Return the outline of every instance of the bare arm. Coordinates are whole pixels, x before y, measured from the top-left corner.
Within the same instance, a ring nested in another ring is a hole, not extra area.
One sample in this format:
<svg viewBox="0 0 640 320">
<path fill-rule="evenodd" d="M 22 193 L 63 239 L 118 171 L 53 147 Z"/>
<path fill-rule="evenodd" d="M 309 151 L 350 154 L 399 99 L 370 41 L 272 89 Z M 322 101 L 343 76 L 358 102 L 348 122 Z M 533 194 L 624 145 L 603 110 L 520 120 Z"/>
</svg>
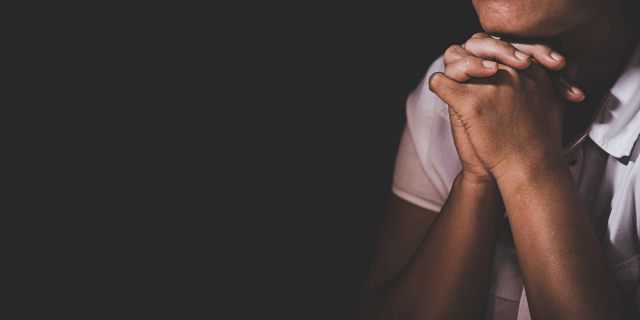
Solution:
<svg viewBox="0 0 640 320">
<path fill-rule="evenodd" d="M 389 205 L 379 236 L 370 268 L 364 283 L 356 299 L 356 304 L 361 302 L 374 291 L 395 277 L 406 265 L 413 255 L 437 217 L 437 213 L 415 205 L 404 200 L 392 193 L 390 198 Z"/>
<path fill-rule="evenodd" d="M 448 200 L 439 215 L 413 205 L 393 196 L 369 273 L 352 312 L 352 317 L 369 318 L 399 317 L 404 312 L 409 312 L 408 318 L 422 314 L 444 318 L 468 318 L 479 313 L 484 302 L 490 267 L 500 219 L 504 213 L 494 179 L 479 161 L 458 118 L 450 112 L 452 132 L 465 177 L 473 179 L 456 179 Z M 445 65 L 455 63 L 444 71 L 446 75 L 459 81 L 465 81 L 472 77 L 486 77 L 497 73 L 497 65 L 487 69 L 482 63 L 482 59 L 473 57 L 459 46 L 452 46 L 444 55 Z M 517 57 L 515 49 L 493 43 L 486 43 L 482 47 L 507 64 L 526 69 L 531 62 L 530 58 L 523 60 Z M 549 52 L 538 45 L 527 49 L 544 61 L 549 61 L 548 67 L 558 69 L 564 65 L 538 53 Z"/>
<path fill-rule="evenodd" d="M 527 161 L 519 161 L 519 167 L 514 170 L 520 173 L 499 180 L 500 189 L 507 206 L 527 289 L 529 303 L 533 317 L 590 318 L 588 317 L 613 319 L 629 317 L 627 313 L 640 299 L 640 286 L 635 300 L 625 294 L 612 272 L 593 231 L 574 182 L 566 165 L 561 161 L 547 165 L 542 162 L 527 166 Z M 499 61 L 513 66 L 515 47 L 534 57 L 548 69 L 559 70 L 565 63 L 552 59 L 551 54 L 554 50 L 543 43 L 528 42 L 512 44 L 493 39 L 486 34 L 482 33 L 473 36 L 466 44 L 464 49 L 453 45 L 448 51 L 450 60 L 445 76 L 462 83 L 471 77 L 483 77 L 494 74 L 478 67 L 486 59 Z M 551 72 L 550 76 L 556 90 L 568 101 L 577 102 L 585 98 L 583 93 L 567 86 L 575 86 L 577 65 L 568 62 L 562 72 Z M 514 121 L 493 119 L 492 123 L 510 124 Z M 508 126 L 503 126 L 501 136 L 510 136 Z M 537 152 L 531 152 L 526 158 L 532 158 Z M 538 128 L 550 127 L 543 123 Z M 539 170 L 550 166 L 552 170 Z M 522 124 L 522 115 L 517 122 Z M 553 156 L 543 160 L 554 160 Z"/>
<path fill-rule="evenodd" d="M 499 227 L 504 211 L 498 190 L 494 182 L 483 183 L 471 182 L 458 175 L 454 182 L 451 193 L 440 213 L 434 221 L 435 213 L 414 206 L 394 196 L 380 237 L 371 270 L 350 316 L 356 319 L 475 319 L 481 312 L 487 287 L 492 258 Z"/>
<path fill-rule="evenodd" d="M 456 82 L 437 72 L 430 80 L 430 88 L 449 104 L 462 122 L 475 151 L 483 164 L 496 178 L 508 212 L 533 318 L 546 319 L 629 319 L 634 303 L 626 294 L 614 274 L 593 231 L 567 164 L 562 159 L 562 102 L 553 89 L 546 71 L 535 61 L 527 70 L 520 71 L 501 65 L 498 72 L 491 78 L 473 79 L 466 84 Z"/>
<path fill-rule="evenodd" d="M 447 201 L 439 214 L 420 208 L 393 196 L 369 273 L 351 314 L 352 318 L 418 318 L 422 317 L 454 319 L 459 318 L 472 318 L 481 312 L 485 296 L 490 268 L 500 220 L 504 211 L 494 180 L 479 161 L 457 116 L 451 113 L 452 127 L 457 150 L 463 165 L 463 175 L 470 180 L 457 178 Z M 498 71 L 497 64 L 490 68 L 483 64 L 483 59 L 474 56 L 458 46 L 453 46 L 445 53 L 446 75 L 457 81 L 464 82 L 473 77 L 489 77 Z M 503 42 L 496 42 L 485 34 L 476 34 L 473 42 L 466 43 L 478 52 L 516 68 L 527 69 L 532 59 L 521 59 L 517 50 Z M 534 56 L 548 68 L 555 70 L 561 69 L 565 63 L 550 58 L 551 48 L 540 44 L 533 44 L 519 47 L 528 55 Z M 565 81 L 556 81 L 556 87 L 568 101 L 579 101 L 584 97 L 571 92 L 566 84 L 573 84 L 572 80 L 563 75 Z"/>
<path fill-rule="evenodd" d="M 505 176 L 498 181 L 508 212 L 525 284 L 532 319 L 629 319 L 633 302 L 627 295 L 614 274 L 591 225 L 574 181 L 567 166 L 563 165 L 551 170 L 537 170 Z"/>
</svg>

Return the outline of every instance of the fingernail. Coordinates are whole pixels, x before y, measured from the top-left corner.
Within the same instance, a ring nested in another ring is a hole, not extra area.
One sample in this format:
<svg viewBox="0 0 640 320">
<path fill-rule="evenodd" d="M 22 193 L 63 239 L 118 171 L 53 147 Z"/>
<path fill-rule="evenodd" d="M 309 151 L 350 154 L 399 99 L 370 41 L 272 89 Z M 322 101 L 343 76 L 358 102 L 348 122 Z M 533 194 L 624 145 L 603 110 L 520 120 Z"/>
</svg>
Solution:
<svg viewBox="0 0 640 320">
<path fill-rule="evenodd" d="M 571 90 L 574 94 L 578 95 L 580 95 L 584 94 L 577 86 L 573 85 L 571 86 Z"/>
<path fill-rule="evenodd" d="M 552 52 L 550 55 L 552 58 L 553 59 L 557 61 L 563 61 L 564 59 L 561 55 L 556 52 Z"/>
<path fill-rule="evenodd" d="M 495 68 L 497 64 L 496 62 L 484 60 L 483 62 L 482 60 L 482 65 L 486 68 L 491 69 Z"/>
<path fill-rule="evenodd" d="M 523 53 L 519 51 L 515 51 L 515 54 L 518 59 L 525 61 L 529 56 L 524 53 Z"/>
</svg>

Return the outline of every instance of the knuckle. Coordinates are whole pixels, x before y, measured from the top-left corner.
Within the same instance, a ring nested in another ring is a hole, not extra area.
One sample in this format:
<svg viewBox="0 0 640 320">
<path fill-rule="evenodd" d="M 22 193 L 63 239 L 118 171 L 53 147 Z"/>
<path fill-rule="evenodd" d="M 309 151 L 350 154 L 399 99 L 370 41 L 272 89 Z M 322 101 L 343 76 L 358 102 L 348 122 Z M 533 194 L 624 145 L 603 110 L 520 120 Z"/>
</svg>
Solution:
<svg viewBox="0 0 640 320">
<path fill-rule="evenodd" d="M 446 51 L 445 50 L 444 58 L 445 66 L 455 62 L 466 56 L 470 55 L 470 53 L 461 46 L 459 45 L 453 45 L 449 47 L 448 47 Z"/>
<path fill-rule="evenodd" d="M 445 76 L 441 73 L 435 73 L 431 75 L 428 82 L 430 91 L 433 91 L 439 88 L 440 83 L 442 82 L 442 77 Z"/>
<path fill-rule="evenodd" d="M 475 33 L 472 37 L 473 38 L 486 38 L 490 36 L 487 33 L 483 32 L 477 32 L 479 33 Z"/>
<path fill-rule="evenodd" d="M 454 71 L 453 66 L 455 64 L 450 64 L 445 67 L 444 74 L 450 77 L 453 75 Z"/>
<path fill-rule="evenodd" d="M 534 50 L 541 51 L 541 52 L 550 53 L 554 51 L 550 46 L 544 43 L 538 43 L 533 45 Z"/>
<path fill-rule="evenodd" d="M 462 59 L 461 59 L 460 63 L 462 68 L 466 70 L 467 70 L 473 67 L 473 63 L 474 61 L 473 57 L 466 57 Z"/>
<path fill-rule="evenodd" d="M 458 45 L 453 45 L 449 47 L 448 47 L 444 54 L 445 57 L 450 58 L 455 58 L 459 56 L 459 51 L 463 48 Z"/>
<path fill-rule="evenodd" d="M 468 51 L 474 47 L 477 42 L 478 38 L 470 38 L 472 39 L 468 39 L 464 44 L 464 49 Z"/>
<path fill-rule="evenodd" d="M 514 46 L 515 50 L 517 50 L 527 54 L 531 56 L 533 53 L 532 47 L 528 45 L 524 45 L 520 43 L 510 43 L 513 48 Z"/>
<path fill-rule="evenodd" d="M 460 47 L 457 45 L 451 45 L 453 46 L 449 46 L 445 52 L 445 55 L 449 54 L 453 54 L 457 52 L 457 47 Z"/>
<path fill-rule="evenodd" d="M 501 51 L 513 51 L 513 47 L 508 43 L 504 41 L 498 40 L 494 40 L 496 41 L 495 44 L 496 48 Z"/>
</svg>

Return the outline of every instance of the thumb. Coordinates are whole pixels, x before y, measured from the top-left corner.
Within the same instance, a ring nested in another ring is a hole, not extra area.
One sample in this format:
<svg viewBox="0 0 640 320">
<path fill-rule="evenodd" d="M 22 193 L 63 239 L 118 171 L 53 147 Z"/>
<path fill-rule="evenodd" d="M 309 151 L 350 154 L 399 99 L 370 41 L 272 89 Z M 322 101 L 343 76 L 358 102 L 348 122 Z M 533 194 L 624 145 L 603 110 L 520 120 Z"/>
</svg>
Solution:
<svg viewBox="0 0 640 320">
<path fill-rule="evenodd" d="M 449 116 L 452 129 L 452 130 L 456 131 L 461 130 L 461 132 L 466 132 L 464 128 L 464 126 L 462 122 L 455 111 L 451 106 L 448 106 Z"/>
<path fill-rule="evenodd" d="M 435 72 L 437 73 L 432 74 L 428 81 L 429 85 L 429 89 L 433 92 L 445 102 L 453 108 L 456 112 L 461 111 L 455 109 L 458 101 L 460 97 L 464 97 L 467 90 L 466 85 L 453 80 L 449 78 L 440 72 Z"/>
</svg>

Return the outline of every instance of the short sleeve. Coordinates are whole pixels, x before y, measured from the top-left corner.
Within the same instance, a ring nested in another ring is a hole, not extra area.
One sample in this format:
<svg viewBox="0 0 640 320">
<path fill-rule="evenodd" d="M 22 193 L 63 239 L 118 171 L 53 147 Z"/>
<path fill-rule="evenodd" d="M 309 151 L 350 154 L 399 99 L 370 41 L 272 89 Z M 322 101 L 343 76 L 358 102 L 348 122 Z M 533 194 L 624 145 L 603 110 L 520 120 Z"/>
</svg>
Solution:
<svg viewBox="0 0 640 320">
<path fill-rule="evenodd" d="M 416 205 L 435 212 L 439 212 L 447 198 L 456 175 L 461 171 L 461 165 L 453 141 L 448 114 L 448 105 L 428 89 L 428 78 L 435 72 L 442 72 L 444 68 L 443 58 L 439 57 L 430 67 L 425 77 L 414 92 L 408 97 L 406 105 L 407 121 L 402 137 L 395 165 L 392 191 L 399 197 Z"/>
</svg>

